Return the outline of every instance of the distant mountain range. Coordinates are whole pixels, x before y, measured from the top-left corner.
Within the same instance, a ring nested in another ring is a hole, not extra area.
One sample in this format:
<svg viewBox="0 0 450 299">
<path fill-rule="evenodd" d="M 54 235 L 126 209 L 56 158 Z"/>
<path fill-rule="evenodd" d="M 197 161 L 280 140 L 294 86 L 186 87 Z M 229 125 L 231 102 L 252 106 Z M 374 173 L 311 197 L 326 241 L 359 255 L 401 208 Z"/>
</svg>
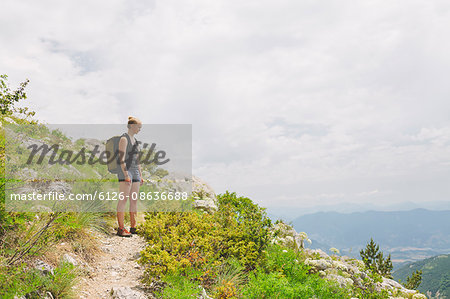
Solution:
<svg viewBox="0 0 450 299">
<path fill-rule="evenodd" d="M 385 255 L 391 253 L 395 264 L 398 265 L 403 262 L 414 261 L 445 253 L 450 253 L 450 210 L 442 211 L 434 211 L 423 209 L 413 209 L 415 210 L 389 212 L 377 211 L 359 212 L 347 214 L 334 212 L 320 212 L 301 216 L 292 221 L 294 227 L 298 232 L 305 231 L 310 238 L 318 243 L 327 244 L 340 250 L 342 255 L 359 256 L 359 251 L 373 238 Z M 330 248 L 321 248 L 325 250 Z"/>
<path fill-rule="evenodd" d="M 442 296 L 447 296 L 442 298 L 450 298 L 450 255 L 446 255 L 441 255 L 411 263 L 400 268 L 393 272 L 393 276 L 396 281 L 406 282 L 406 278 L 410 276 L 415 270 L 422 270 L 422 281 L 418 289 L 425 294 L 430 291 L 431 296 L 436 296 L 437 291 Z"/>
<path fill-rule="evenodd" d="M 396 202 L 389 204 L 380 204 L 376 202 L 366 203 L 338 202 L 340 203 L 325 205 L 316 205 L 308 207 L 301 207 L 289 206 L 289 207 L 277 205 L 278 206 L 268 206 L 267 211 L 271 218 L 275 220 L 278 219 L 282 219 L 287 221 L 291 221 L 301 216 L 321 212 L 335 212 L 347 214 L 356 212 L 379 211 L 387 212 L 392 211 L 409 211 L 415 209 L 425 209 L 435 211 L 439 211 L 450 210 L 450 201 L 444 201 L 439 201 L 413 202 L 410 201 Z"/>
</svg>

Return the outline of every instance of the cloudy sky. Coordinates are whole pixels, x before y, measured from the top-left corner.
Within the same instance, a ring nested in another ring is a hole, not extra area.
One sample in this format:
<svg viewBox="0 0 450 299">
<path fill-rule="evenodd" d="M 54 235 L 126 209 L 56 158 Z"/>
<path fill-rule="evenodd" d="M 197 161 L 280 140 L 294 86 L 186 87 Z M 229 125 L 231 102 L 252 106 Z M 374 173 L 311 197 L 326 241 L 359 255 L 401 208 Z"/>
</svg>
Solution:
<svg viewBox="0 0 450 299">
<path fill-rule="evenodd" d="M 121 0 L 99 1 L 59 1 L 3 0 L 0 12 L 0 73 L 6 73 L 13 88 L 26 78 L 30 79 L 27 105 L 36 111 L 38 119 L 48 123 L 123 123 L 129 115 L 137 116 L 146 124 L 193 124 L 193 173 L 208 182 L 218 192 L 230 190 L 249 197 L 269 208 L 299 210 L 355 207 L 359 209 L 448 205 L 450 193 L 450 54 L 450 5 L 448 1 L 415 0 L 393 1 L 313 1 L 309 0 L 253 1 L 216 0 L 162 1 Z"/>
</svg>

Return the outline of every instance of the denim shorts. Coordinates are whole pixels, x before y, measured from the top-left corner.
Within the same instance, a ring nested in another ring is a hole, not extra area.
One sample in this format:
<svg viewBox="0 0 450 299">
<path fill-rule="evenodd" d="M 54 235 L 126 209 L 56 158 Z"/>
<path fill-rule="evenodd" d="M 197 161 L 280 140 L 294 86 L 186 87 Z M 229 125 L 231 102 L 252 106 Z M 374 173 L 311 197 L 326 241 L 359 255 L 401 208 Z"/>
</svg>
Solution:
<svg viewBox="0 0 450 299">
<path fill-rule="evenodd" d="M 141 180 L 139 169 L 136 169 L 132 168 L 127 171 L 130 178 L 132 182 L 140 182 Z M 119 182 L 124 181 L 125 181 L 125 177 L 122 171 L 120 169 L 120 172 L 118 174 L 118 178 Z"/>
</svg>

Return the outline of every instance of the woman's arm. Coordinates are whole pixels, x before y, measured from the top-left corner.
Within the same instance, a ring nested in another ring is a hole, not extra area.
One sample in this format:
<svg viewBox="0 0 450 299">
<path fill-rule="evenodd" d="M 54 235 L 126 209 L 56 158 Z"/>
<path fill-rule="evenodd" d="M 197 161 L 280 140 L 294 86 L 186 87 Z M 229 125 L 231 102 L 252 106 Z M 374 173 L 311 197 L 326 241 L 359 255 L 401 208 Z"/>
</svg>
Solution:
<svg viewBox="0 0 450 299">
<path fill-rule="evenodd" d="M 127 144 L 127 140 L 125 137 L 121 137 L 119 141 L 119 158 L 120 166 L 124 175 L 126 181 L 128 181 L 130 180 L 126 166 L 125 160 Z"/>
</svg>

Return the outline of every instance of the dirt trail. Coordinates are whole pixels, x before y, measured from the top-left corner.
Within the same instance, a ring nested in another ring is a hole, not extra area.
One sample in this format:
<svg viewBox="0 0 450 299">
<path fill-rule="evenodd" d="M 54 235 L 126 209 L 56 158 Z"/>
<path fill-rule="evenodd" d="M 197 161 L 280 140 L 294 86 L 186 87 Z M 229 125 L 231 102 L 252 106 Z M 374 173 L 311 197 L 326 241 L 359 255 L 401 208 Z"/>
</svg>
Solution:
<svg viewBox="0 0 450 299">
<path fill-rule="evenodd" d="M 139 257 L 139 253 L 144 249 L 145 245 L 144 239 L 138 235 L 134 235 L 130 238 L 120 237 L 111 231 L 108 235 L 98 233 L 97 237 L 101 251 L 101 255 L 97 257 L 95 262 L 90 264 L 91 270 L 90 276 L 82 277 L 79 284 L 75 288 L 81 299 L 101 298 L 112 298 L 112 289 L 116 290 L 114 298 L 151 298 L 140 286 L 140 279 L 143 273 L 141 266 L 136 262 Z"/>
</svg>

